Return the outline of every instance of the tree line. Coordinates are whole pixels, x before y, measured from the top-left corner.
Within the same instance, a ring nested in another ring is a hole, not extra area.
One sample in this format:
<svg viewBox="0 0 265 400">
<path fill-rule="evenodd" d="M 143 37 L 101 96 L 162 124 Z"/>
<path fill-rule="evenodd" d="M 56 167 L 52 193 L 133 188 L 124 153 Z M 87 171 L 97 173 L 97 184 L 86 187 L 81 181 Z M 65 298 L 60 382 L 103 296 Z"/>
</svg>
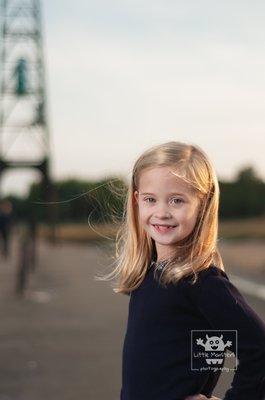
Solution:
<svg viewBox="0 0 265 400">
<path fill-rule="evenodd" d="M 118 222 L 123 216 L 123 206 L 127 190 L 127 184 L 123 177 L 110 177 L 101 180 L 93 181 L 89 181 L 71 178 L 54 182 L 54 191 L 55 195 L 52 199 L 56 210 L 56 219 L 60 222 L 81 222 L 102 223 Z M 219 215 L 221 219 L 238 219 L 261 216 L 265 216 L 265 182 L 258 176 L 253 167 L 249 166 L 240 170 L 234 180 L 228 182 L 219 180 L 220 190 L 220 202 Z M 27 219 L 29 215 L 34 215 L 37 220 L 44 222 L 47 217 L 47 209 L 49 205 L 43 198 L 43 192 L 40 183 L 33 183 L 30 187 L 27 195 L 23 197 L 12 195 L 6 197 L 12 202 L 16 219 L 20 221 Z"/>
</svg>

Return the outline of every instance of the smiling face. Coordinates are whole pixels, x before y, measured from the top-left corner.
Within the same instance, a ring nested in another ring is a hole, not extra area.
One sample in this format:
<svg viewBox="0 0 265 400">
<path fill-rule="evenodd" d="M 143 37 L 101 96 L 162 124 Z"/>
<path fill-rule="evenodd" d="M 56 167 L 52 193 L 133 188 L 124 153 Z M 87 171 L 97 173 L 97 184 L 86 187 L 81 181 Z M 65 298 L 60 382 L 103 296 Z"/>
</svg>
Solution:
<svg viewBox="0 0 265 400">
<path fill-rule="evenodd" d="M 146 232 L 154 239 L 157 253 L 157 261 L 163 260 L 176 253 L 176 243 L 186 238 L 192 231 L 196 223 L 198 213 L 200 204 L 200 199 L 190 187 L 188 184 L 178 178 L 170 172 L 170 168 L 166 167 L 158 167 L 142 171 L 139 178 L 138 191 L 134 191 L 134 196 L 138 204 L 139 220 Z"/>
</svg>

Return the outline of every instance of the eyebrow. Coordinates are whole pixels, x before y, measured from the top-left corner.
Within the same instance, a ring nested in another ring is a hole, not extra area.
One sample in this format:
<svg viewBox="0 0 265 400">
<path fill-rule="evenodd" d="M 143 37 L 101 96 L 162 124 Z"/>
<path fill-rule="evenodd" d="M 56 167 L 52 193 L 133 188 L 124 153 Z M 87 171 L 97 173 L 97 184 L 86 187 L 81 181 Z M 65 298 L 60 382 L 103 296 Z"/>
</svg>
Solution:
<svg viewBox="0 0 265 400">
<path fill-rule="evenodd" d="M 185 196 L 185 194 L 184 193 L 180 193 L 172 192 L 173 193 L 169 193 L 169 195 L 178 195 Z M 151 195 L 155 196 L 155 194 L 146 192 L 144 193 L 140 193 L 140 195 Z"/>
</svg>

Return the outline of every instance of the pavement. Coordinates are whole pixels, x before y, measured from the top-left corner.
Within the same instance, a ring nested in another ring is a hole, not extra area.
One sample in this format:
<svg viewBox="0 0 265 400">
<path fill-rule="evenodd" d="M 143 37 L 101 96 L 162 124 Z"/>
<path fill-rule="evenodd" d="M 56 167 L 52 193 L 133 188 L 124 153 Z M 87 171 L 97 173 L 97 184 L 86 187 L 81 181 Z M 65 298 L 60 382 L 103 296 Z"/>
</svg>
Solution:
<svg viewBox="0 0 265 400">
<path fill-rule="evenodd" d="M 44 242 L 38 242 L 38 260 L 36 271 L 30 276 L 28 289 L 24 297 L 18 297 L 15 293 L 15 285 L 18 261 L 17 256 L 18 243 L 13 239 L 12 246 L 12 257 L 8 260 L 1 259 L 0 278 L 0 355 L 0 400 L 119 400 L 121 380 L 121 363 L 122 349 L 127 319 L 129 297 L 113 293 L 110 282 L 95 281 L 94 277 L 99 273 L 110 272 L 113 252 L 108 246 L 96 243 L 90 245 L 62 243 L 55 246 Z M 244 277 L 236 264 L 235 268 L 230 262 L 227 273 L 241 276 L 249 281 L 251 277 L 258 283 L 263 285 L 263 276 L 248 272 Z M 223 373 L 214 394 L 221 397 L 229 385 L 233 377 L 231 373 Z M 250 305 L 264 318 L 264 300 L 254 295 L 245 294 Z"/>
</svg>

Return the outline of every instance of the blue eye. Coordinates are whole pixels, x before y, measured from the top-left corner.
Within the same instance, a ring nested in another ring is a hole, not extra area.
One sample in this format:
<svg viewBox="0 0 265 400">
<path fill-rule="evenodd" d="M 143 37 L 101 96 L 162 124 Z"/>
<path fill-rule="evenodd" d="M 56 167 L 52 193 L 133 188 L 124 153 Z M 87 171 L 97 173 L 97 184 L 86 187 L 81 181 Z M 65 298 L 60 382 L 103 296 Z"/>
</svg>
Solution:
<svg viewBox="0 0 265 400">
<path fill-rule="evenodd" d="M 172 199 L 175 204 L 178 204 L 178 202 L 180 203 L 182 203 L 183 201 L 182 199 L 179 198 L 174 198 Z M 175 200 L 176 200 L 176 203 Z M 179 201 L 177 202 L 177 201 Z"/>
<path fill-rule="evenodd" d="M 149 197 L 147 198 L 145 198 L 144 201 L 147 201 L 145 202 L 150 203 L 148 200 L 151 200 L 149 199 L 154 200 L 153 198 Z"/>
</svg>

